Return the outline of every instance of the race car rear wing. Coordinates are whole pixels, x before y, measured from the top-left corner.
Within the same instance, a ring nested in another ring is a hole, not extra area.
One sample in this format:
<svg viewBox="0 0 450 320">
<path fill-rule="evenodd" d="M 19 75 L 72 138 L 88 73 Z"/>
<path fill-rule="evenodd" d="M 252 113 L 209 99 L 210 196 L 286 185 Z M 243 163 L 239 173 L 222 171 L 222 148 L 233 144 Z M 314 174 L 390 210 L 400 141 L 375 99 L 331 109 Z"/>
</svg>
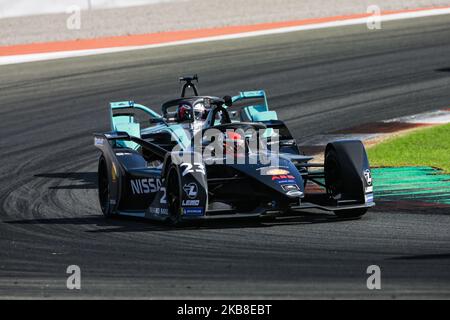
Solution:
<svg viewBox="0 0 450 320">
<path fill-rule="evenodd" d="M 264 90 L 259 90 L 257 91 L 250 91 L 240 92 L 240 95 L 232 97 L 232 102 L 234 103 L 247 100 L 253 100 L 257 99 L 262 100 L 259 104 L 253 105 L 244 106 L 241 111 L 242 119 L 247 121 L 254 122 L 263 122 L 267 121 L 278 120 L 277 112 L 269 110 L 267 96 Z"/>
<path fill-rule="evenodd" d="M 110 140 L 111 142 L 119 141 L 132 142 L 143 148 L 148 150 L 162 159 L 165 159 L 166 155 L 167 155 L 168 151 L 155 144 L 143 140 L 137 137 L 132 136 L 126 132 L 109 132 L 107 133 L 98 133 L 94 134 L 94 145 L 103 151 L 105 151 L 104 148 L 106 141 L 109 145 Z"/>
<path fill-rule="evenodd" d="M 124 109 L 137 109 L 142 111 L 146 113 L 153 118 L 162 118 L 162 116 L 156 112 L 149 108 L 143 105 L 139 104 L 137 104 L 133 101 L 123 101 L 121 102 L 111 102 L 110 104 L 110 108 L 111 112 L 115 110 Z"/>
<path fill-rule="evenodd" d="M 268 112 L 268 103 L 266 94 L 264 90 L 259 90 L 257 91 L 246 91 L 240 92 L 238 96 L 236 96 L 232 97 L 232 99 L 233 103 L 241 100 L 250 99 L 263 98 L 264 100 L 264 106 Z"/>
<path fill-rule="evenodd" d="M 137 104 L 132 101 L 123 101 L 121 102 L 114 102 L 110 103 L 110 112 L 111 130 L 116 131 L 124 131 L 128 132 L 132 136 L 140 137 L 141 125 L 136 119 L 135 110 L 139 110 L 143 112 L 148 115 L 150 119 L 155 119 L 159 120 L 163 117 L 148 107 L 138 104 Z M 125 147 L 135 149 L 139 146 L 137 144 L 129 141 L 122 141 L 118 143 Z"/>
</svg>

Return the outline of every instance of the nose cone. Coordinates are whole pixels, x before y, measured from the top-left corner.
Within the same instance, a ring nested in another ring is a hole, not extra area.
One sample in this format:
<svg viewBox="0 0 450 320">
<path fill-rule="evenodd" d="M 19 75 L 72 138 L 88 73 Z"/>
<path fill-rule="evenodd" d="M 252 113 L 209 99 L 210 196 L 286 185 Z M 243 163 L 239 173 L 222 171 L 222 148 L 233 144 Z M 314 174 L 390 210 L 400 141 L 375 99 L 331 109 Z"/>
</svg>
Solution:
<svg viewBox="0 0 450 320">
<path fill-rule="evenodd" d="M 290 198 L 304 198 L 304 182 L 296 167 L 293 165 L 291 161 L 281 158 L 276 158 L 268 164 L 258 163 L 259 164 L 233 165 L 234 168 L 250 176 L 274 190 Z"/>
<path fill-rule="evenodd" d="M 270 182 L 267 181 L 267 178 L 261 178 L 265 183 L 281 193 L 291 198 L 304 198 L 304 185 L 303 180 L 294 165 L 293 168 L 289 168 L 283 169 L 289 172 L 285 174 L 275 175 L 270 174 L 271 169 L 268 170 L 269 174 L 262 175 L 269 178 Z"/>
</svg>

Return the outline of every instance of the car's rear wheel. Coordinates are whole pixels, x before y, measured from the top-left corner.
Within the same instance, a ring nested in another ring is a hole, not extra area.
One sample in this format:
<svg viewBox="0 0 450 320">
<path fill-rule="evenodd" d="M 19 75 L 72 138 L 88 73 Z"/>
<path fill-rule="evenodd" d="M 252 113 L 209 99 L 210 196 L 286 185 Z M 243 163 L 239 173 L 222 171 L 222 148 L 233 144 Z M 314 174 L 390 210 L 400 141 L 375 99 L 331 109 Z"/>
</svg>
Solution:
<svg viewBox="0 0 450 320">
<path fill-rule="evenodd" d="M 181 209 L 182 211 L 181 202 L 181 191 L 180 180 L 179 176 L 178 171 L 175 166 L 172 166 L 167 176 L 167 196 L 169 208 L 169 223 L 174 226 L 181 224 Z"/>
<path fill-rule="evenodd" d="M 99 201 L 101 208 L 102 212 L 105 217 L 109 218 L 113 216 L 113 209 L 111 205 L 110 198 L 110 190 L 108 172 L 107 168 L 106 161 L 103 156 L 99 159 L 98 174 L 98 189 Z"/>
</svg>

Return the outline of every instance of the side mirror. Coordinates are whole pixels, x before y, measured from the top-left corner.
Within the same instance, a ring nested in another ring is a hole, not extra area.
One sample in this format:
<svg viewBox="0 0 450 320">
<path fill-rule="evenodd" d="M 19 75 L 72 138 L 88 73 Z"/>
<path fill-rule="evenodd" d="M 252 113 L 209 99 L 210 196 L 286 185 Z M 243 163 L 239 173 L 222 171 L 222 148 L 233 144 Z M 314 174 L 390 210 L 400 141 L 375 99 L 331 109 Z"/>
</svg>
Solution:
<svg viewBox="0 0 450 320">
<path fill-rule="evenodd" d="M 228 96 L 224 96 L 223 99 L 225 101 L 225 105 L 228 107 L 231 107 L 233 104 L 232 97 L 227 95 Z"/>
</svg>

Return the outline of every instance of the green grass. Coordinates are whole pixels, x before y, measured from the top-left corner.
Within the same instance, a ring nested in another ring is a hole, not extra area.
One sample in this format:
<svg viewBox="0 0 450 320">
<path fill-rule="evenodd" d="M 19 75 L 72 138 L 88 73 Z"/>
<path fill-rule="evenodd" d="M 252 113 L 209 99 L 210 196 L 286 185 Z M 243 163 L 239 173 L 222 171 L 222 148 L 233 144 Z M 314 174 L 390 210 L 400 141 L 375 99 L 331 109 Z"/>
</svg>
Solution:
<svg viewBox="0 0 450 320">
<path fill-rule="evenodd" d="M 368 151 L 369 158 L 372 166 L 388 166 L 392 167 L 407 166 L 429 166 L 442 169 L 446 172 L 450 174 L 450 124 L 429 128 L 421 129 L 401 137 L 393 138 L 372 147 Z"/>
</svg>

